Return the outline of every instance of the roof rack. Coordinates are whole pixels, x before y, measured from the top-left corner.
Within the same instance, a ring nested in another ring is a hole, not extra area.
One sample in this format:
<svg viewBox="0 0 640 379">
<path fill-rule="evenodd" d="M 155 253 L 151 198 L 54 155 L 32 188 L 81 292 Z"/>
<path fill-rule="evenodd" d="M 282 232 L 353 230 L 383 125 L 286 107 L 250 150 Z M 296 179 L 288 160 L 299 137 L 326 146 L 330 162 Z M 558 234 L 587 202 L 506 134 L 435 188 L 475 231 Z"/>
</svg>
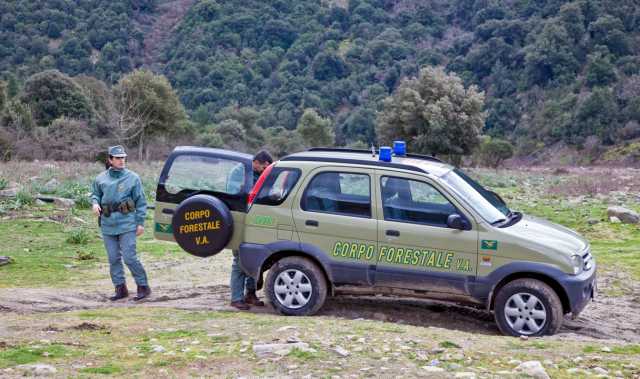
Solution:
<svg viewBox="0 0 640 379">
<path fill-rule="evenodd" d="M 365 149 L 340 148 L 316 147 L 310 148 L 306 151 L 313 152 L 337 152 L 358 153 L 371 154 L 373 151 Z M 405 157 L 437 162 L 444 163 L 443 161 L 437 158 L 432 156 L 419 154 L 408 153 L 404 155 Z M 374 149 L 375 153 L 378 154 L 378 149 Z"/>
</svg>

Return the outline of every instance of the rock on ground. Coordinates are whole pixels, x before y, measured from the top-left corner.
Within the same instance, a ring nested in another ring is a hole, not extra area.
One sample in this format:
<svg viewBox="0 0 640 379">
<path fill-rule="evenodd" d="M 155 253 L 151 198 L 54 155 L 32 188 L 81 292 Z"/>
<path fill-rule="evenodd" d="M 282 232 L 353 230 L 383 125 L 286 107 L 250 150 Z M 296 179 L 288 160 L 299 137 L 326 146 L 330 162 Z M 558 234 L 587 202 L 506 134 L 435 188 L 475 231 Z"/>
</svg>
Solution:
<svg viewBox="0 0 640 379">
<path fill-rule="evenodd" d="M 22 365 L 15 367 L 20 371 L 26 376 L 48 376 L 56 374 L 57 371 L 56 368 L 50 365 L 42 364 L 31 364 L 29 365 Z"/>
<path fill-rule="evenodd" d="M 75 201 L 71 199 L 60 198 L 56 197 L 55 199 L 54 197 L 54 204 L 57 206 L 64 208 L 71 208 L 75 205 Z"/>
<path fill-rule="evenodd" d="M 616 217 L 623 223 L 631 224 L 635 224 L 640 223 L 640 214 L 632 210 L 623 207 L 617 206 L 612 206 L 607 209 L 607 213 L 608 217 Z"/>
<path fill-rule="evenodd" d="M 0 198 L 11 198 L 16 197 L 18 193 L 18 189 L 16 188 L 7 188 L 9 189 L 0 190 Z"/>
<path fill-rule="evenodd" d="M 268 344 L 259 344 L 253 345 L 253 350 L 255 354 L 259 357 L 263 357 L 267 356 L 271 354 L 279 355 L 283 356 L 288 354 L 295 348 L 307 352 L 316 352 L 316 349 L 310 348 L 308 344 L 303 342 L 297 342 L 295 343 L 290 343 Z"/>
<path fill-rule="evenodd" d="M 539 379 L 551 379 L 542 365 L 539 361 L 526 361 L 517 366 L 515 370 L 516 372 L 523 373 L 534 378 Z"/>
</svg>

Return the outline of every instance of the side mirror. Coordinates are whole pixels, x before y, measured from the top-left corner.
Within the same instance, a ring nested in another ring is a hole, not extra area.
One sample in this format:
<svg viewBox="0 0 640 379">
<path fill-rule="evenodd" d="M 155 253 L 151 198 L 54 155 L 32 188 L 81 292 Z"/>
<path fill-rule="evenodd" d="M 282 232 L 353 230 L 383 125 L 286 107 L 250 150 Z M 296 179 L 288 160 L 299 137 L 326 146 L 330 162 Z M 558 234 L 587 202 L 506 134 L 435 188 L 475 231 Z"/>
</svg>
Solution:
<svg viewBox="0 0 640 379">
<path fill-rule="evenodd" d="M 447 221 L 447 226 L 450 228 L 461 230 L 470 230 L 471 226 L 467 220 L 460 215 L 458 214 L 452 214 L 448 216 Z"/>
</svg>

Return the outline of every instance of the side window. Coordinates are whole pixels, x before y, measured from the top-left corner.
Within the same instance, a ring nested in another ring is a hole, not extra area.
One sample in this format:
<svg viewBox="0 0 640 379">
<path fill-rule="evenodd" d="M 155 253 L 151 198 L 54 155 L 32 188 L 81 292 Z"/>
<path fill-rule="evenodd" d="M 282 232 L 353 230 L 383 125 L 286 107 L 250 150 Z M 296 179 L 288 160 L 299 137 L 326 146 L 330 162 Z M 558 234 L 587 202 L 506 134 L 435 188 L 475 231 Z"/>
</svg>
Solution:
<svg viewBox="0 0 640 379">
<path fill-rule="evenodd" d="M 384 220 L 425 224 L 435 226 L 447 227 L 447 219 L 450 214 L 457 213 L 455 206 L 448 201 L 438 190 L 429 184 L 419 181 L 401 178 L 391 177 L 383 177 L 381 180 L 381 188 L 384 218 Z"/>
<path fill-rule="evenodd" d="M 254 202 L 255 204 L 272 205 L 278 205 L 284 202 L 300 177 L 300 169 L 280 168 L 275 167 L 271 172 L 266 180 Z"/>
<path fill-rule="evenodd" d="M 323 172 L 315 176 L 308 185 L 303 196 L 301 204 L 302 209 L 306 211 L 341 214 L 342 215 L 360 217 L 371 217 L 371 209 L 370 180 L 369 175 L 363 174 L 332 172 Z"/>
<path fill-rule="evenodd" d="M 191 155 L 180 155 L 175 158 L 170 168 L 164 183 L 168 193 L 175 194 L 183 190 L 195 190 L 216 192 L 234 195 L 240 193 L 243 187 L 245 180 L 245 168 L 243 164 L 239 162 L 231 160 L 205 156 Z"/>
</svg>

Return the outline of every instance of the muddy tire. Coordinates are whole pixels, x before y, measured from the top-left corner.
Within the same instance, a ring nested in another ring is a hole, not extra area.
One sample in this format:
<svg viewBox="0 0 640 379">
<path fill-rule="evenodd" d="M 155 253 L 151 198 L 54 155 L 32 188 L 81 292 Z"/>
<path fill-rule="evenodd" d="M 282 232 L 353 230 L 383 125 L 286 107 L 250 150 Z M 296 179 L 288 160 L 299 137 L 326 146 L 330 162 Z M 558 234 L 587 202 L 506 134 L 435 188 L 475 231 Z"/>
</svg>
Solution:
<svg viewBox="0 0 640 379">
<path fill-rule="evenodd" d="M 266 292 L 273 307 L 280 313 L 285 315 L 302 316 L 313 315 L 321 308 L 325 301 L 327 294 L 327 284 L 323 273 L 319 267 L 309 259 L 301 257 L 286 257 L 277 262 L 270 268 L 266 282 Z"/>
<path fill-rule="evenodd" d="M 496 323 L 503 334 L 513 336 L 538 336 L 555 334 L 560 328 L 563 321 L 563 309 L 561 301 L 555 291 L 545 283 L 535 279 L 517 279 L 503 286 L 496 295 L 494 311 Z"/>
</svg>

